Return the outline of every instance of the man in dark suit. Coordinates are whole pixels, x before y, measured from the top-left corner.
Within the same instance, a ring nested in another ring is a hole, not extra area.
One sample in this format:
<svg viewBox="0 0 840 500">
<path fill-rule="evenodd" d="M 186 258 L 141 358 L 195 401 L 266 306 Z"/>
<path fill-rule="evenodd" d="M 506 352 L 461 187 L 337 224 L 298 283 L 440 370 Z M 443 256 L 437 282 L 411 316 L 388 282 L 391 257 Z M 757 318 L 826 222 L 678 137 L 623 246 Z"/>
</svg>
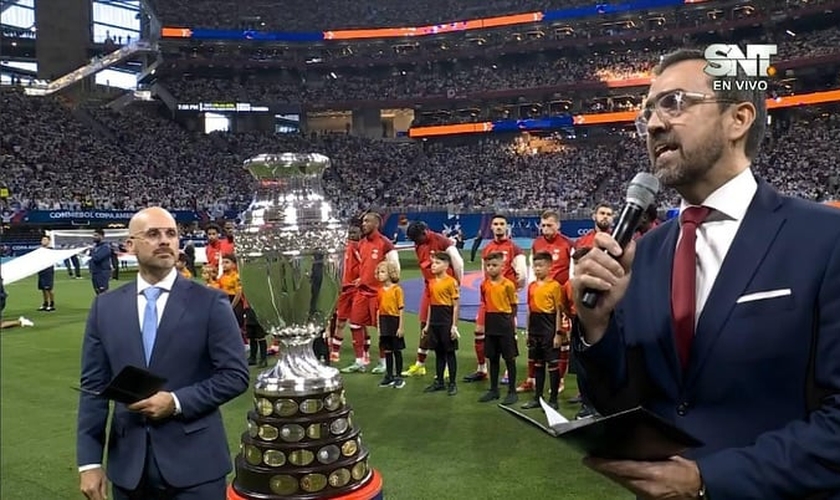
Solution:
<svg viewBox="0 0 840 500">
<path fill-rule="evenodd" d="M 113 484 L 113 497 L 117 500 L 161 498 L 177 500 L 222 500 L 225 496 L 225 475 L 231 471 L 231 459 L 219 407 L 244 392 L 248 388 L 249 374 L 243 354 L 240 331 L 227 297 L 220 292 L 180 277 L 174 267 L 178 250 L 178 231 L 173 217 L 164 209 L 153 207 L 138 212 L 130 222 L 127 250 L 137 257 L 139 269 L 137 280 L 110 293 L 97 296 L 90 310 L 83 344 L 81 368 L 81 387 L 95 391 L 103 389 L 115 375 L 128 365 L 143 367 L 168 380 L 163 390 L 146 399 L 128 406 L 116 402 L 108 439 L 108 477 Z M 103 465 L 109 402 L 84 393 L 80 396 L 77 437 L 77 458 L 82 492 L 91 500 L 100 500 L 105 497 L 106 483 Z"/>
<path fill-rule="evenodd" d="M 91 277 L 93 287 L 97 295 L 103 293 L 109 289 L 109 281 L 111 278 L 111 261 L 112 251 L 109 243 L 104 240 L 104 231 L 101 229 L 95 229 L 93 237 L 94 245 L 90 251 L 89 270 Z"/>
<path fill-rule="evenodd" d="M 765 95 L 756 91 L 714 91 L 701 51 L 679 51 L 662 58 L 637 125 L 645 136 L 654 172 L 666 186 L 675 187 L 683 199 L 680 219 L 667 222 L 622 250 L 606 232 L 596 236 L 595 245 L 618 257 L 617 261 L 603 252 L 591 252 L 576 265 L 574 284 L 578 317 L 573 341 L 583 392 L 602 414 L 641 404 L 704 442 L 702 447 L 662 462 L 640 462 L 587 458 L 586 464 L 645 499 L 840 499 L 840 230 L 840 214 L 826 207 L 781 195 L 753 175 L 749 166 L 756 159 L 766 123 Z M 591 310 L 580 304 L 583 289 L 601 290 L 600 302 Z"/>
</svg>

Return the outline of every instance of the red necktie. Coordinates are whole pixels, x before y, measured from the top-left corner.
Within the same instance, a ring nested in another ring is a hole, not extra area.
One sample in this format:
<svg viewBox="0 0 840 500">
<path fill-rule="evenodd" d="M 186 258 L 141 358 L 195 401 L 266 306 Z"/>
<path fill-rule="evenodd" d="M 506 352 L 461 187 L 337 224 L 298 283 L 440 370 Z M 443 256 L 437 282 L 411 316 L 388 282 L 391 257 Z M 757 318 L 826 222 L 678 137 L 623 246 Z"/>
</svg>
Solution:
<svg viewBox="0 0 840 500">
<path fill-rule="evenodd" d="M 696 232 L 698 225 L 704 221 L 711 211 L 708 207 L 687 207 L 680 216 L 681 224 L 681 237 L 675 253 L 672 272 L 671 291 L 671 304 L 677 352 L 684 370 L 687 366 L 691 347 L 695 332 L 696 302 Z"/>
</svg>

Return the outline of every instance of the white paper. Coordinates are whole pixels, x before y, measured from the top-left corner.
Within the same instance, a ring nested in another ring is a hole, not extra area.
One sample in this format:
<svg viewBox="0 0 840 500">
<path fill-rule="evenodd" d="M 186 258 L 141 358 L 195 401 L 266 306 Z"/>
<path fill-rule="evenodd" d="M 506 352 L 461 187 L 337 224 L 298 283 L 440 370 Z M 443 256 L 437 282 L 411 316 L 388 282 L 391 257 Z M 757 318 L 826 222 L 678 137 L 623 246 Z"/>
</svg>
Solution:
<svg viewBox="0 0 840 500">
<path fill-rule="evenodd" d="M 569 420 L 564 417 L 564 416 L 547 404 L 543 398 L 540 398 L 539 402 L 546 416 L 549 427 L 553 427 L 557 425 L 569 423 Z"/>
<path fill-rule="evenodd" d="M 64 260 L 85 250 L 85 247 L 58 250 L 41 247 L 21 256 L 13 259 L 3 264 L 3 283 L 7 285 L 33 275 Z"/>
</svg>

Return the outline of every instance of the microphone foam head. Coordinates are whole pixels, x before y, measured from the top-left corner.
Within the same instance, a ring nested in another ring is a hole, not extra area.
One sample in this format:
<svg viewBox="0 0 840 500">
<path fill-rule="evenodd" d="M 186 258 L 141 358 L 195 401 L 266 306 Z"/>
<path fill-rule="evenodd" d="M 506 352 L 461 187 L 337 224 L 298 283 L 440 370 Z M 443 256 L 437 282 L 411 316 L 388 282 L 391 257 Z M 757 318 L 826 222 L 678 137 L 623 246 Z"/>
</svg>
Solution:
<svg viewBox="0 0 840 500">
<path fill-rule="evenodd" d="M 660 182 L 658 178 L 652 174 L 644 172 L 636 174 L 631 181 L 626 194 L 626 201 L 645 208 L 653 204 L 660 189 Z"/>
</svg>

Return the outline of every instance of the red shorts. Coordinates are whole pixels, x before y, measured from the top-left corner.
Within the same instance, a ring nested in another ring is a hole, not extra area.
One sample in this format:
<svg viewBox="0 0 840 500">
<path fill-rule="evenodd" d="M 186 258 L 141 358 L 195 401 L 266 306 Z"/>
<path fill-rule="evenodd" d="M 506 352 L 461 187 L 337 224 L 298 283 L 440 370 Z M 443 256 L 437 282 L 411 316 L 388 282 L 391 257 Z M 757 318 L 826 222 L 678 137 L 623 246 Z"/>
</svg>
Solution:
<svg viewBox="0 0 840 500">
<path fill-rule="evenodd" d="M 351 326 L 368 327 L 377 327 L 378 302 L 378 297 L 375 295 L 369 295 L 362 293 L 355 293 L 353 298 L 351 311 L 349 317 L 349 322 Z"/>
<path fill-rule="evenodd" d="M 430 304 L 430 290 L 427 284 L 424 287 L 421 297 L 420 307 L 419 312 L 419 319 L 420 323 L 425 324 L 428 320 L 428 316 Z"/>
<path fill-rule="evenodd" d="M 337 303 L 336 308 L 337 320 L 341 322 L 347 321 L 350 317 L 351 314 L 354 296 L 356 295 L 356 288 L 349 288 L 340 292 Z"/>
</svg>

